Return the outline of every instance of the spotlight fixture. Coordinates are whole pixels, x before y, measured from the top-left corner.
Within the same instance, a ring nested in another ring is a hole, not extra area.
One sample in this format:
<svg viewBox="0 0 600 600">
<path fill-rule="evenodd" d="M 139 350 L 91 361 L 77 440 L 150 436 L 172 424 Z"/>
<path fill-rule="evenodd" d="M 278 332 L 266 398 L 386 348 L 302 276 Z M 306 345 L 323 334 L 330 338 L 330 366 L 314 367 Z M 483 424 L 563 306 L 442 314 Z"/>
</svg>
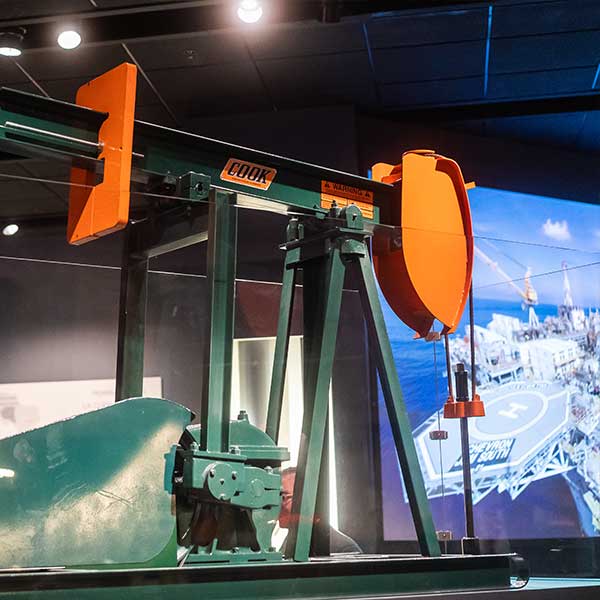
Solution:
<svg viewBox="0 0 600 600">
<path fill-rule="evenodd" d="M 263 17 L 263 9 L 260 0 L 241 0 L 238 4 L 237 15 L 240 20 L 248 24 L 253 24 L 258 22 Z"/>
<path fill-rule="evenodd" d="M 0 55 L 11 57 L 19 57 L 22 53 L 22 46 L 24 30 L 22 28 L 18 30 L 10 30 L 0 31 Z"/>
<path fill-rule="evenodd" d="M 6 236 L 12 236 L 16 234 L 19 230 L 19 226 L 16 223 L 12 223 L 7 225 L 2 229 L 2 234 Z"/>
<path fill-rule="evenodd" d="M 82 40 L 81 36 L 79 32 L 73 29 L 65 29 L 58 34 L 57 41 L 58 45 L 63 49 L 70 50 L 78 47 Z"/>
</svg>

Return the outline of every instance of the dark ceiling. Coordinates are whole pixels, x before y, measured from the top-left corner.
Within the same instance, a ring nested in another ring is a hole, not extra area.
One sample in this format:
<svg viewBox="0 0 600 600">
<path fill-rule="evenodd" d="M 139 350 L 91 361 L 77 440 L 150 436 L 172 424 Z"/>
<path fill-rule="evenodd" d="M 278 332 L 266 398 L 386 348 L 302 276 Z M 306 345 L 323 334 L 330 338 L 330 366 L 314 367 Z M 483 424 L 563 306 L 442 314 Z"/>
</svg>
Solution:
<svg viewBox="0 0 600 600">
<path fill-rule="evenodd" d="M 535 1 L 508 0 L 490 3 L 472 3 L 342 17 L 339 23 L 320 23 L 316 20 L 252 27 L 239 27 L 231 13 L 231 28 L 140 40 L 134 31 L 131 39 L 107 43 L 97 42 L 68 53 L 55 46 L 27 51 L 17 60 L 0 60 L 0 83 L 39 94 L 33 81 L 51 97 L 72 100 L 77 87 L 92 77 L 133 56 L 155 89 L 139 78 L 138 117 L 168 124 L 183 123 L 190 117 L 335 104 L 352 104 L 361 112 L 402 118 L 404 110 L 440 107 L 447 108 L 422 117 L 493 134 L 551 142 L 587 150 L 600 150 L 600 116 L 588 108 L 596 106 L 600 57 L 600 2 L 587 0 Z M 0 1 L 0 23 L 24 21 L 53 9 L 51 14 L 96 12 L 155 3 L 109 0 L 4 1 Z M 558 114 L 491 118 L 506 109 L 507 102 L 532 98 L 538 102 L 520 104 L 517 112 L 530 113 L 554 111 Z M 485 119 L 464 121 L 465 113 L 455 111 L 457 106 L 486 103 Z M 94 19 L 87 19 L 83 22 L 91 37 Z M 136 22 L 142 22 L 144 13 L 136 13 Z M 308 5 L 318 2 L 287 2 Z"/>
<path fill-rule="evenodd" d="M 600 94 L 600 2 L 587 0 L 507 0 L 488 3 L 470 2 L 448 6 L 449 2 L 344 2 L 340 22 L 318 22 L 320 2 L 273 2 L 278 9 L 274 23 L 251 27 L 237 23 L 229 5 L 223 13 L 223 2 L 144 2 L 109 0 L 0 1 L 0 29 L 22 22 L 38 35 L 18 60 L 0 57 L 0 84 L 72 102 L 80 84 L 126 60 L 137 62 L 143 74 L 138 83 L 137 118 L 184 128 L 190 118 L 330 105 L 353 105 L 359 113 L 398 119 L 416 119 L 482 134 L 561 146 L 588 152 L 600 152 Z M 80 13 L 85 44 L 71 52 L 43 43 L 42 29 L 62 21 L 56 15 Z M 187 19 L 162 20 L 163 34 L 157 35 L 156 12 L 152 24 L 144 29 L 144 11 L 150 7 L 163 9 L 174 5 L 186 7 Z M 218 19 L 194 22 L 192 10 L 221 10 Z M 108 30 L 106 23 L 114 23 L 129 18 L 128 37 Z M 373 9 L 395 5 L 399 9 L 373 13 L 364 9 L 367 5 Z M 17 193 L 20 182 L 10 182 Z M 424 8 L 402 8 L 419 4 Z"/>
</svg>

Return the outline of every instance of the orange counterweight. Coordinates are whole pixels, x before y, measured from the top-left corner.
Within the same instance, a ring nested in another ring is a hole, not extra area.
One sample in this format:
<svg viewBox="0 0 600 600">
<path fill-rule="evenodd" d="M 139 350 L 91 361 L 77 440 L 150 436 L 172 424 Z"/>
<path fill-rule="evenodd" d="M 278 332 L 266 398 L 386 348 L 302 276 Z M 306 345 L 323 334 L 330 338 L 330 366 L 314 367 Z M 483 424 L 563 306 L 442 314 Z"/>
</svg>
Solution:
<svg viewBox="0 0 600 600">
<path fill-rule="evenodd" d="M 421 337 L 426 337 L 437 318 L 443 325 L 442 333 L 454 332 L 463 313 L 471 284 L 473 260 L 473 239 L 471 218 L 465 182 L 457 163 L 430 150 L 416 150 L 405 153 L 401 164 L 396 166 L 380 163 L 373 166 L 373 179 L 401 187 L 401 201 L 391 209 L 392 224 L 400 229 L 400 243 L 397 248 L 376 246 L 374 253 L 374 266 L 381 290 L 393 311 Z"/>
<path fill-rule="evenodd" d="M 99 142 L 103 145 L 99 158 L 104 160 L 104 174 L 102 183 L 94 185 L 95 174 L 81 167 L 72 167 L 67 233 L 68 242 L 75 245 L 82 244 L 124 228 L 127 223 L 129 215 L 129 201 L 137 71 L 135 65 L 124 63 L 80 87 L 76 96 L 76 104 L 109 114 L 101 127 L 99 133 Z"/>
</svg>

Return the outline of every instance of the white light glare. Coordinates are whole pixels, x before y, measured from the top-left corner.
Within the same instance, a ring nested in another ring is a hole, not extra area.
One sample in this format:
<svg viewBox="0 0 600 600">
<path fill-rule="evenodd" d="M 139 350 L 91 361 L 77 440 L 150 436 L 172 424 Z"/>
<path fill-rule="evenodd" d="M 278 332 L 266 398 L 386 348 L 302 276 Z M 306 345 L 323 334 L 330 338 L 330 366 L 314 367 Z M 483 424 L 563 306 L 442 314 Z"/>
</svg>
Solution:
<svg viewBox="0 0 600 600">
<path fill-rule="evenodd" d="M 5 468 L 0 468 L 0 478 L 14 478 L 15 474 L 15 471 L 11 469 Z"/>
<path fill-rule="evenodd" d="M 58 36 L 57 41 L 60 47 L 67 50 L 73 49 L 79 46 L 81 42 L 81 35 L 77 31 L 73 30 L 66 30 L 61 32 Z"/>
<path fill-rule="evenodd" d="M 5 226 L 2 230 L 3 235 L 7 236 L 11 236 L 17 233 L 19 229 L 19 225 L 12 223 L 14 224 L 9 224 Z"/>
<path fill-rule="evenodd" d="M 245 23 L 252 24 L 258 22 L 263 15 L 263 9 L 259 0 L 240 0 L 237 12 L 238 18 Z"/>
<path fill-rule="evenodd" d="M 2 46 L 1 48 L 0 46 L 0 55 L 6 56 L 9 57 L 16 57 L 21 56 L 22 52 L 19 48 L 15 47 L 6 46 Z"/>
</svg>

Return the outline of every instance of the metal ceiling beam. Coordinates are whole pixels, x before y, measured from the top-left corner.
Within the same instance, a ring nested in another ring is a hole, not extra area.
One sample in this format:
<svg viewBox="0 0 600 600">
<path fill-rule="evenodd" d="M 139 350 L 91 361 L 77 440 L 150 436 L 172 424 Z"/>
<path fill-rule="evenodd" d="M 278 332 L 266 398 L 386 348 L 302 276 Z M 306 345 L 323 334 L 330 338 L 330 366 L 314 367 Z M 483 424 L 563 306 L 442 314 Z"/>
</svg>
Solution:
<svg viewBox="0 0 600 600">
<path fill-rule="evenodd" d="M 363 114 L 397 120 L 405 120 L 435 122 L 522 116 L 533 115 L 581 112 L 600 110 L 600 93 L 596 91 L 575 95 L 517 100 L 507 100 L 457 103 L 451 105 L 401 109 L 385 111 L 363 111 Z"/>
<path fill-rule="evenodd" d="M 81 28 L 85 44 L 96 44 L 135 41 L 134 40 L 221 30 L 239 29 L 242 25 L 235 16 L 235 0 L 195 0 L 184 2 L 166 2 L 158 4 L 107 9 L 90 6 L 90 10 L 68 15 L 40 15 L 27 18 L 0 20 L 0 30 L 23 26 L 27 29 L 23 45 L 26 50 L 42 49 L 56 46 L 57 30 L 64 24 L 76 24 Z M 460 8 L 474 5 L 485 6 L 489 4 L 480 0 L 405 0 L 400 2 L 391 0 L 346 0 L 337 7 L 336 13 L 340 18 L 361 16 L 373 14 L 391 16 L 401 12 L 445 7 Z M 265 22 L 276 24 L 310 21 L 324 21 L 324 0 L 265 0 Z"/>
</svg>

